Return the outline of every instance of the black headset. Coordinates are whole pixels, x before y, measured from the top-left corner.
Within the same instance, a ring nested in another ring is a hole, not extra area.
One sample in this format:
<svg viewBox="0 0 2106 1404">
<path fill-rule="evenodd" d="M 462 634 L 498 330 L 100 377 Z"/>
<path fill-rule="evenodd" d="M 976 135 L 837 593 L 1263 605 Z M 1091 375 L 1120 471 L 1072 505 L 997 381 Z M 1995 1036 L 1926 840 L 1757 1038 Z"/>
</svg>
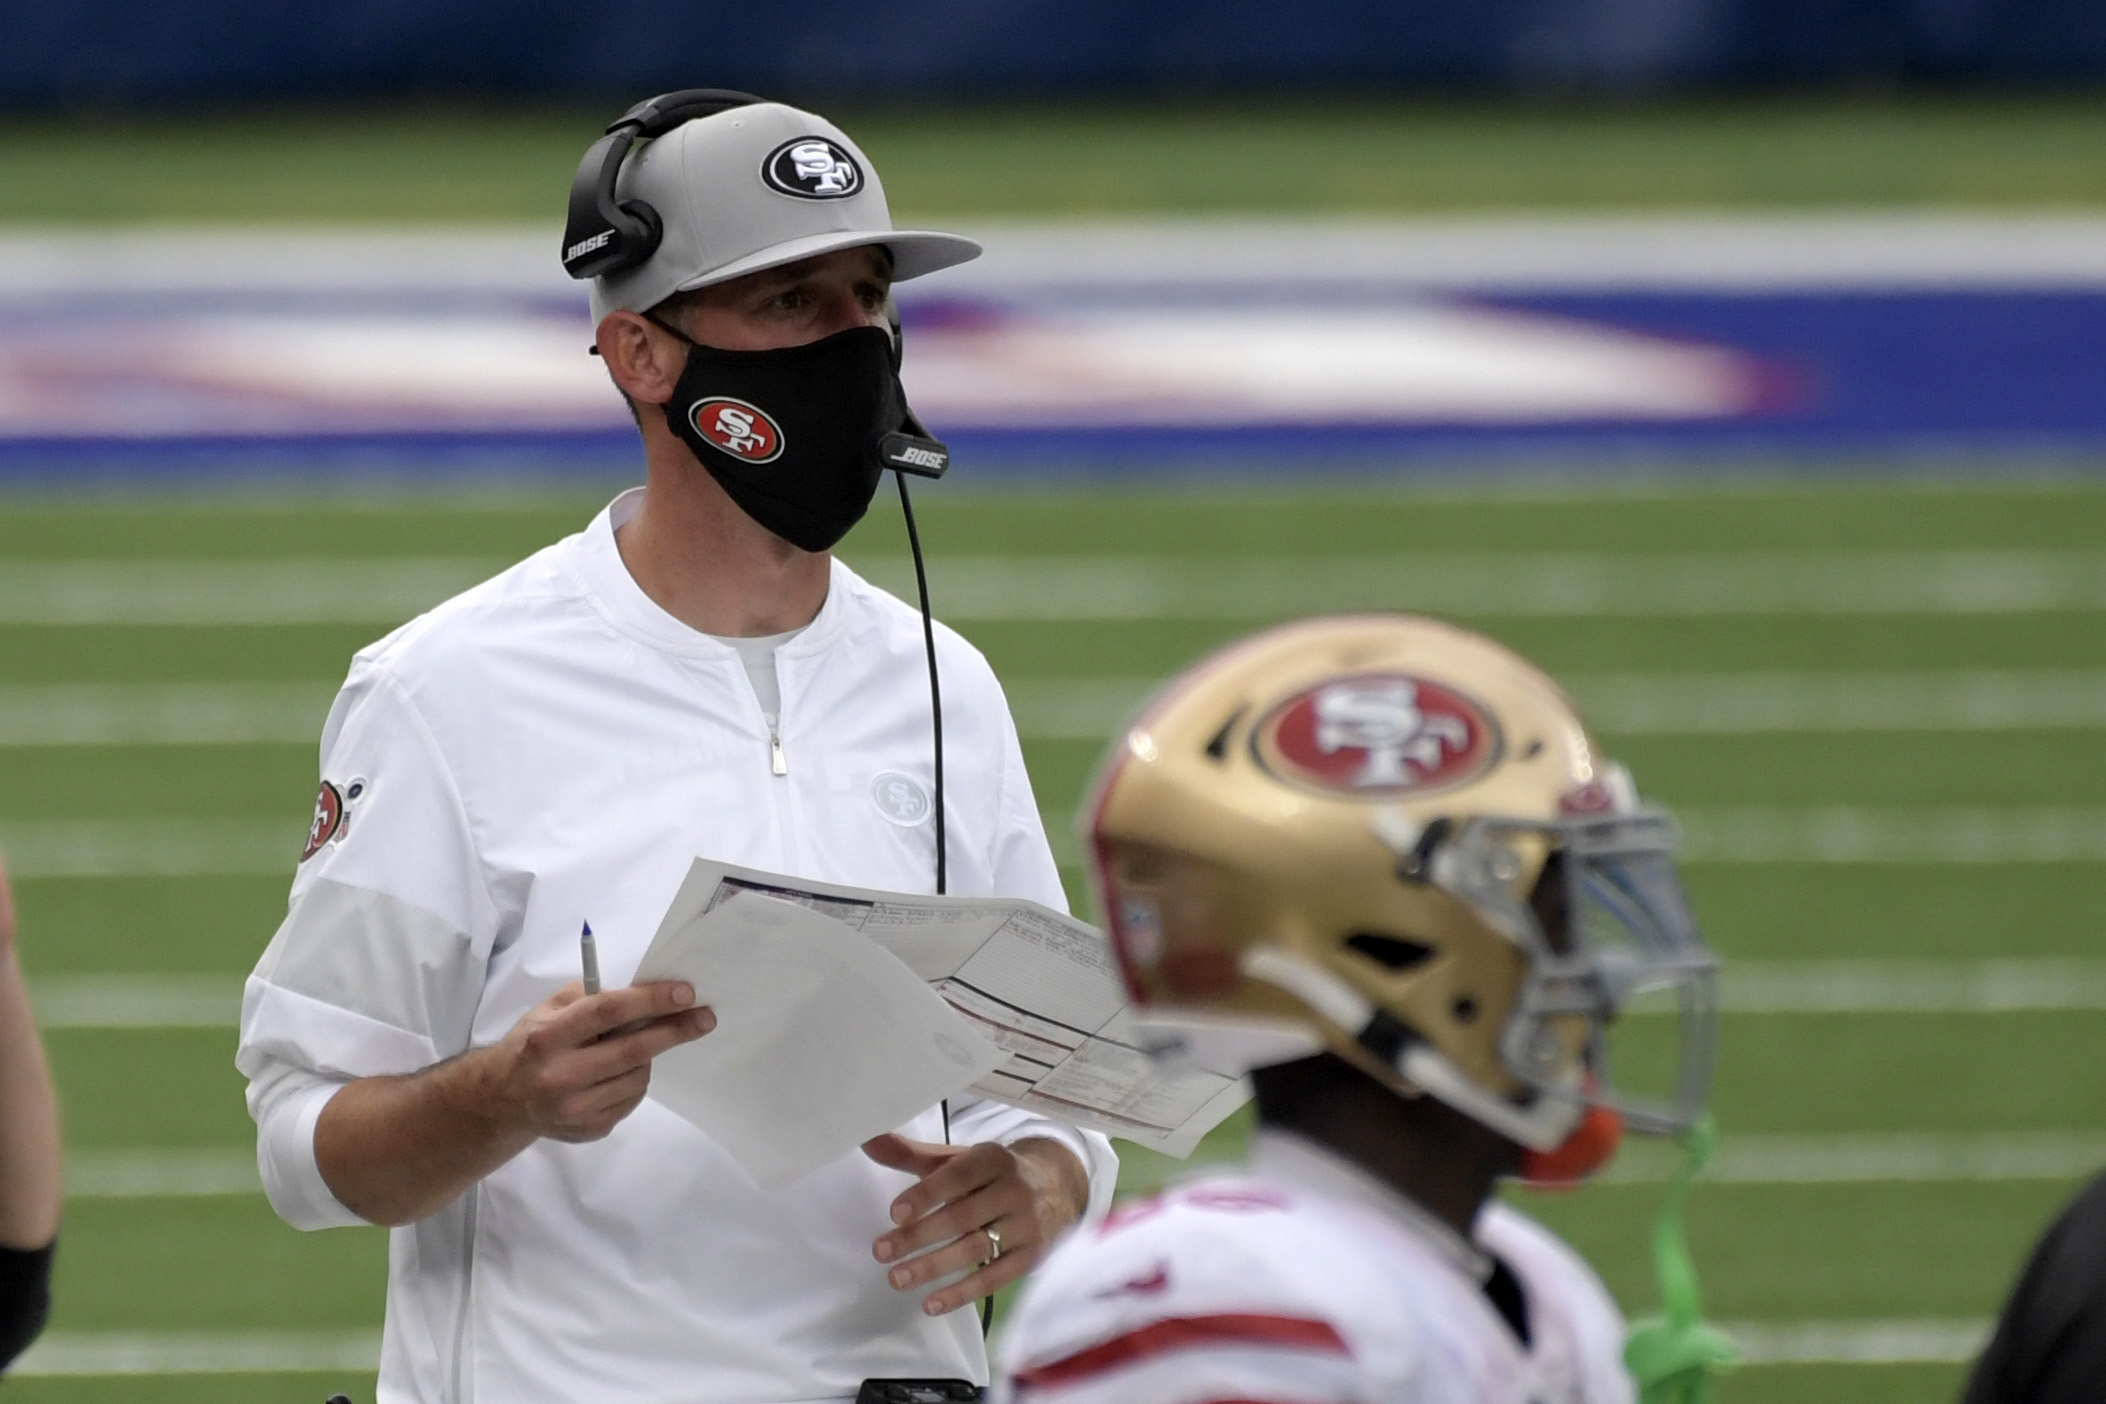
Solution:
<svg viewBox="0 0 2106 1404">
<path fill-rule="evenodd" d="M 562 245 L 562 263 L 569 276 L 580 280 L 603 276 L 641 265 L 657 248 L 663 236 L 662 218 L 650 204 L 641 200 L 616 201 L 616 189 L 621 166 L 637 142 L 658 137 L 685 122 L 765 100 L 736 90 L 699 88 L 672 91 L 638 103 L 609 125 L 583 156 L 571 186 Z"/>
</svg>

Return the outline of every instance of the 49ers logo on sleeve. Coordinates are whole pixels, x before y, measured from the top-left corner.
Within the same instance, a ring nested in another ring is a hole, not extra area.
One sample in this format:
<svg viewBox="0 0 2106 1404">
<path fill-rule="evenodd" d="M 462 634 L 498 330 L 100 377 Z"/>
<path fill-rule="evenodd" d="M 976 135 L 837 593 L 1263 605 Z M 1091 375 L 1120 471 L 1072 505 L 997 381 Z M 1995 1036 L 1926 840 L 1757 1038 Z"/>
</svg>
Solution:
<svg viewBox="0 0 2106 1404">
<path fill-rule="evenodd" d="M 1439 684 L 1406 675 L 1388 674 L 1335 679 L 1306 690 L 1276 707 L 1253 732 L 1252 745 L 1260 764 L 1279 777 L 1324 790 L 1381 797 L 1453 786 L 1483 773 L 1499 756 L 1500 736 L 1488 712 L 1470 699 Z"/>
<path fill-rule="evenodd" d="M 359 777 L 339 788 L 335 783 L 325 780 L 320 783 L 308 838 L 300 859 L 303 864 L 328 844 L 343 837 L 348 830 L 352 810 L 367 789 L 367 782 Z"/>
<path fill-rule="evenodd" d="M 718 398 L 701 401 L 690 412 L 691 425 L 699 436 L 726 453 L 745 462 L 759 464 L 771 462 L 783 452 L 783 436 L 779 427 L 767 413 L 748 402 L 730 398 Z"/>
</svg>

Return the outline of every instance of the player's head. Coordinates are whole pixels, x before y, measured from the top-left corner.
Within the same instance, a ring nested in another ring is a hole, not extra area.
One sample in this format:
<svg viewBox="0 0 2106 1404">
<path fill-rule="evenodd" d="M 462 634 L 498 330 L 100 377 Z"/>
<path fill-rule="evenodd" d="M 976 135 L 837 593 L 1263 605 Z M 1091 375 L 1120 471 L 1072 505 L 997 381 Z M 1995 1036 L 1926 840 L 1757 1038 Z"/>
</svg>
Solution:
<svg viewBox="0 0 2106 1404">
<path fill-rule="evenodd" d="M 1680 894 L 1668 818 L 1638 804 L 1625 772 L 1602 757 L 1561 690 L 1532 664 L 1483 636 L 1422 616 L 1359 616 L 1313 620 L 1271 630 L 1213 656 L 1171 683 L 1112 750 L 1095 783 L 1086 837 L 1101 908 L 1136 1005 L 1205 1061 L 1255 1068 L 1329 1050 L 1404 1096 L 1431 1095 L 1526 1149 L 1531 1178 L 1575 1178 L 1618 1117 L 1640 1130 L 1675 1131 L 1695 1119 L 1707 1091 L 1714 1032 L 1713 962 Z M 1633 1019 L 1638 1045 L 1609 1058 L 1608 1025 L 1638 996 L 1680 1018 Z"/>
</svg>

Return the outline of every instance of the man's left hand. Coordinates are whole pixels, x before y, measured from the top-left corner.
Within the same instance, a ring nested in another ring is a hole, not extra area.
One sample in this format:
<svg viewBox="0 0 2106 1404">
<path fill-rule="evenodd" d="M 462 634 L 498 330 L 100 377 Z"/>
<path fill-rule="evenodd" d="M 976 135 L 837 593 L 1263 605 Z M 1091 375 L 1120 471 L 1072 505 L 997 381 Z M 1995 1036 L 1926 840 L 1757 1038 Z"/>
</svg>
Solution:
<svg viewBox="0 0 2106 1404">
<path fill-rule="evenodd" d="M 888 1132 L 863 1144 L 863 1152 L 879 1164 L 917 1176 L 919 1181 L 896 1197 L 890 1210 L 896 1228 L 875 1240 L 874 1253 L 879 1262 L 898 1264 L 889 1270 L 890 1285 L 903 1292 L 972 1268 L 968 1276 L 924 1297 L 923 1310 L 931 1316 L 942 1315 L 990 1294 L 1027 1274 L 1058 1235 L 1082 1216 L 1088 1200 L 1088 1179 L 1081 1162 L 1065 1144 L 1049 1138 L 1027 1138 L 1010 1145 L 991 1143 L 957 1146 L 915 1141 Z"/>
</svg>

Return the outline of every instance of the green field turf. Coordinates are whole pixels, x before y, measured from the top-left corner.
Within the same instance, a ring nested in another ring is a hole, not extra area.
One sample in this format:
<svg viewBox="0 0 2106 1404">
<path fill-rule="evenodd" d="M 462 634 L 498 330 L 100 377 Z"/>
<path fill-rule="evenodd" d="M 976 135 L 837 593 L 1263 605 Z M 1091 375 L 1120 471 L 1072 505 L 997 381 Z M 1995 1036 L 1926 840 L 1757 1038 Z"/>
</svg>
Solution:
<svg viewBox="0 0 2106 1404">
<path fill-rule="evenodd" d="M 826 105 L 880 166 L 894 210 L 920 220 L 942 215 L 1076 216 L 1219 212 L 1420 212 L 1511 209 L 1795 208 L 1946 205 L 2081 207 L 2106 203 L 2106 106 L 2087 93 L 2060 97 L 1776 97 L 1623 104 L 1257 99 L 1239 102 L 1012 104 L 973 109 L 868 109 Z M 185 221 L 430 222 L 555 219 L 581 151 L 622 104 L 597 109 L 456 110 L 403 106 L 354 110 L 0 120 L 0 223 Z"/>
<path fill-rule="evenodd" d="M 2097 553 L 2106 538 L 2106 486 L 2076 482 L 2004 486 L 1877 483 L 1470 493 L 1331 488 L 1288 494 L 1111 490 L 920 494 L 939 614 L 945 603 L 945 557 L 1232 559 L 1455 552 L 1590 552 L 1622 560 L 1667 552 L 1967 550 Z M 1729 1013 L 1715 1103 L 1725 1138 L 1945 1135 L 1991 1144 L 2030 1132 L 2106 1136 L 2106 1020 L 2088 1006 L 2064 1011 Z M 2031 1237 L 2077 1183 L 2077 1166 L 2028 1178 L 1707 1184 L 1694 1195 L 1688 1223 L 1714 1315 L 1748 1323 L 1973 1322 L 1992 1314 Z M 378 1327 L 385 1240 L 376 1230 L 300 1235 L 276 1223 L 259 1193 L 76 1198 L 67 1212 L 53 1338 L 79 1343 L 119 1332 L 216 1340 L 253 1332 L 367 1333 Z M 1702 863 L 1688 870 L 1698 914 L 1728 961 L 2101 960 L 2106 862 Z M 2106 803 L 2106 722 L 2053 728 L 1605 736 L 1653 795 L 1684 808 L 1882 806 L 1906 814 L 1956 807 L 2097 809 Z M 597 497 L 560 498 L 0 500 L 0 560 L 12 569 L 78 561 L 513 558 L 585 523 Z M 1471 621 L 1568 675 L 2106 670 L 2106 629 L 2097 606 L 2013 613 L 1475 617 Z M 0 844 L 60 822 L 281 824 L 290 843 L 306 823 L 315 776 L 313 745 L 0 745 Z M 215 976 L 233 990 L 281 914 L 286 873 L 25 877 L 18 886 L 31 977 Z M 122 1152 L 245 1152 L 249 1133 L 229 1028 L 74 1028 L 49 1034 L 77 1165 Z M 309 681 L 325 693 L 355 648 L 387 627 L 381 621 L 308 626 L 0 625 L 0 685 Z M 1252 626 L 1249 620 L 1152 618 L 1121 621 L 970 620 L 963 626 L 1015 692 L 1074 679 L 1160 677 Z M 1659 1187 L 1612 1182 L 1562 1197 L 1519 1196 L 1590 1255 L 1632 1314 L 1655 1306 L 1643 1245 Z M 12 1400 L 316 1401 L 337 1386 L 369 1399 L 371 1377 L 345 1372 L 15 1379 Z M 1723 1402 L 1945 1400 L 1958 1388 L 1959 1364 L 1760 1365 L 1724 1383 Z M 1065 825 L 1100 749 L 1096 740 L 1027 739 L 1027 755 L 1049 824 Z M 883 567 L 902 551 L 897 513 L 884 498 L 844 554 Z M 1128 1160 L 1130 1186 L 1156 1184 L 1175 1167 L 1142 1153 Z M 1209 1140 L 1206 1156 L 1233 1155 L 1242 1119 Z"/>
</svg>

